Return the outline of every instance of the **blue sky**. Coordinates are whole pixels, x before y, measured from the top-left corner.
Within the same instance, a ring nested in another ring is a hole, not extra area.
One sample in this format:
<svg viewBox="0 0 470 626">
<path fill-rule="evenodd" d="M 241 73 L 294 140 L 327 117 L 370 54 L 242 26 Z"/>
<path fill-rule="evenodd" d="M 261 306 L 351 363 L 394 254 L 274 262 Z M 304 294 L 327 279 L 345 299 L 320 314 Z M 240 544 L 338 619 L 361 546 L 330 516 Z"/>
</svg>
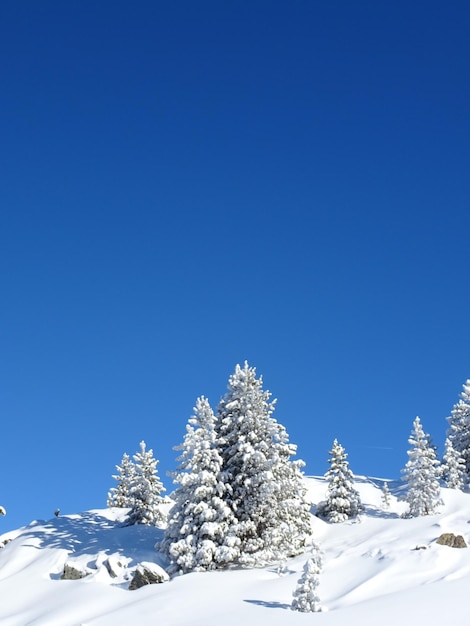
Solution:
<svg viewBox="0 0 470 626">
<path fill-rule="evenodd" d="M 3 2 L 0 11 L 1 90 L 0 205 L 0 406 L 2 438 L 0 503 L 8 509 L 0 531 L 50 516 L 57 506 L 65 513 L 104 506 L 115 464 L 144 439 L 160 460 L 159 473 L 170 491 L 166 472 L 175 468 L 175 452 L 197 397 L 205 394 L 216 407 L 236 364 L 249 360 L 278 401 L 275 416 L 287 429 L 310 475 L 326 472 L 327 453 L 335 436 L 346 447 L 353 472 L 397 479 L 406 460 L 407 439 L 416 414 L 442 451 L 447 417 L 470 373 L 469 350 L 470 86 L 468 79 L 470 8 L 466 2 L 285 1 L 59 2 Z"/>
</svg>

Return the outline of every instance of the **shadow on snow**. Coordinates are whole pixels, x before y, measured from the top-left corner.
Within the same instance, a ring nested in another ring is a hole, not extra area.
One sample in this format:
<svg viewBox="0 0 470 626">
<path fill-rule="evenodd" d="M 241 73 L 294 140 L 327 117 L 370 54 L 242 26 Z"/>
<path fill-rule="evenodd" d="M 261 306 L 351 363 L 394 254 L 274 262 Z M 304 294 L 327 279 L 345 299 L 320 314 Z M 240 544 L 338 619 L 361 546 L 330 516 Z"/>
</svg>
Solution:
<svg viewBox="0 0 470 626">
<path fill-rule="evenodd" d="M 33 547 L 62 549 L 68 552 L 70 556 L 79 557 L 90 555 L 91 560 L 96 559 L 97 554 L 114 555 L 126 557 L 136 564 L 143 560 L 159 562 L 162 557 L 155 549 L 155 544 L 163 538 L 163 530 L 150 526 L 140 525 L 126 526 L 121 522 L 110 520 L 97 512 L 89 511 L 76 516 L 67 516 L 55 518 L 48 521 L 35 521 L 27 527 L 22 535 L 22 539 L 27 541 L 31 538 Z"/>
<path fill-rule="evenodd" d="M 275 601 L 270 602 L 258 600 L 254 600 L 246 599 L 244 602 L 264 607 L 268 608 L 281 609 L 285 610 L 291 608 L 290 604 L 283 603 Z"/>
</svg>

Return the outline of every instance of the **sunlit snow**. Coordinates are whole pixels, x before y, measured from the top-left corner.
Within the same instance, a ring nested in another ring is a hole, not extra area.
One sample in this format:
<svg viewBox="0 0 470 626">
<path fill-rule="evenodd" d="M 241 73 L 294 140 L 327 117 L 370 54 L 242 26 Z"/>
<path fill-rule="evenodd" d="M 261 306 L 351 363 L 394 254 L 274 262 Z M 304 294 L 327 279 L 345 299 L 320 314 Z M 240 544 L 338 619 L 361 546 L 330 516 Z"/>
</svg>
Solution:
<svg viewBox="0 0 470 626">
<path fill-rule="evenodd" d="M 34 522 L 24 528 L 4 534 L 0 539 L 0 623 L 4 626 L 112 626 L 129 624 L 173 626 L 236 626 L 253 624 L 271 626 L 312 623 L 336 626 L 348 624 L 395 626 L 417 623 L 435 626 L 450 622 L 454 626 L 467 625 L 469 618 L 467 599 L 470 582 L 470 549 L 458 549 L 436 544 L 436 540 L 442 532 L 452 532 L 470 540 L 470 495 L 456 490 L 442 489 L 444 504 L 437 515 L 407 519 L 400 518 L 407 506 L 396 498 L 404 493 L 400 483 L 389 483 L 391 504 L 387 510 L 382 503 L 383 480 L 356 476 L 355 484 L 365 508 L 359 520 L 331 525 L 313 516 L 314 539 L 319 544 L 323 563 L 318 593 L 324 612 L 304 614 L 291 610 L 292 595 L 310 552 L 288 561 L 284 569 L 275 564 L 261 569 L 239 569 L 187 574 L 162 584 L 149 585 L 133 591 L 127 589 L 138 563 L 151 562 L 166 568 L 165 558 L 157 553 L 154 546 L 162 538 L 162 530 L 146 526 L 122 526 L 125 511 L 117 509 L 96 510 Z M 313 506 L 325 497 L 326 485 L 324 478 L 305 478 Z M 88 576 L 79 580 L 60 580 L 65 562 L 86 570 Z"/>
</svg>

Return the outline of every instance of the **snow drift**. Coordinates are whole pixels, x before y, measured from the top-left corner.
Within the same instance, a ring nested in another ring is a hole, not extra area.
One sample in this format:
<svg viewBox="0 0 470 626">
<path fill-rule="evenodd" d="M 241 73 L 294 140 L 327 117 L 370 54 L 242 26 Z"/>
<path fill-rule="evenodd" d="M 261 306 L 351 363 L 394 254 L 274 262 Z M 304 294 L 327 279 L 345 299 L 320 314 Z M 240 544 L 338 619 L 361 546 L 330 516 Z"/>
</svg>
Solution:
<svg viewBox="0 0 470 626">
<path fill-rule="evenodd" d="M 165 569 L 167 562 L 153 547 L 162 538 L 163 530 L 146 526 L 124 526 L 125 511 L 121 509 L 96 510 L 39 521 L 0 537 L 0 621 L 3 626 L 113 626 L 135 622 L 168 626 L 214 626 L 223 622 L 225 626 L 254 623 L 273 626 L 305 623 L 317 620 L 326 626 L 342 626 L 346 623 L 386 626 L 418 622 L 433 626 L 441 626 L 444 621 L 460 626 L 468 623 L 467 595 L 470 582 L 470 549 L 458 549 L 435 543 L 442 533 L 450 532 L 462 535 L 468 544 L 470 537 L 470 494 L 448 489 L 442 489 L 444 504 L 436 515 L 406 519 L 400 517 L 407 507 L 397 499 L 403 489 L 402 485 L 390 482 L 391 500 L 389 509 L 382 505 L 382 480 L 356 476 L 356 486 L 365 509 L 357 521 L 331 525 L 313 516 L 314 539 L 320 545 L 323 564 L 317 593 L 326 612 L 303 614 L 291 610 L 292 595 L 310 551 L 288 561 L 285 567 L 271 566 L 259 569 L 239 569 L 187 574 L 163 583 L 150 585 L 129 592 L 128 588 L 137 567 L 149 561 Z M 305 478 L 312 509 L 325 497 L 326 485 L 324 478 Z M 66 563 L 85 576 L 76 580 L 61 580 Z"/>
</svg>

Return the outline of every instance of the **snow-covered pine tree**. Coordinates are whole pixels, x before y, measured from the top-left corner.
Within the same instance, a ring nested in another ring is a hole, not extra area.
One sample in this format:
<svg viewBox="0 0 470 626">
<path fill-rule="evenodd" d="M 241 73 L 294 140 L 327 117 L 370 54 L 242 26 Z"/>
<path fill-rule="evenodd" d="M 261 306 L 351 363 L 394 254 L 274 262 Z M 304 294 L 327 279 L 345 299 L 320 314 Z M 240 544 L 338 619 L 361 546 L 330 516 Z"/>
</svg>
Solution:
<svg viewBox="0 0 470 626">
<path fill-rule="evenodd" d="M 464 480 L 465 484 L 470 484 L 470 378 L 463 384 L 463 390 L 460 395 L 460 400 L 454 406 L 450 416 L 447 419 L 449 423 L 448 436 L 453 446 L 465 463 L 465 473 Z"/>
<path fill-rule="evenodd" d="M 386 481 L 384 481 L 382 489 L 382 504 L 385 509 L 389 509 L 390 505 L 390 500 L 391 496 L 390 491 L 388 485 Z"/>
<path fill-rule="evenodd" d="M 132 491 L 135 474 L 135 466 L 128 454 L 124 453 L 121 464 L 116 466 L 117 474 L 111 477 L 117 481 L 117 486 L 110 489 L 107 500 L 107 506 L 125 508 L 133 506 L 133 500 Z"/>
<path fill-rule="evenodd" d="M 303 462 L 290 460 L 296 452 L 296 446 L 289 443 L 287 432 L 272 416 L 275 401 L 270 401 L 271 393 L 262 389 L 262 378 L 256 379 L 256 370 L 245 362 L 244 367 L 236 366 L 234 374 L 229 378 L 228 391 L 219 404 L 217 414 L 218 443 L 222 459 L 222 475 L 225 485 L 225 497 L 236 518 L 236 522 L 229 531 L 240 539 L 240 555 L 237 562 L 249 566 L 259 566 L 301 553 L 311 533 L 309 509 L 301 469 Z"/>
<path fill-rule="evenodd" d="M 328 487 L 325 501 L 319 503 L 317 510 L 317 515 L 325 518 L 328 522 L 335 523 L 340 523 L 357 516 L 363 508 L 358 491 L 354 487 L 354 476 L 349 467 L 345 450 L 335 438 L 331 451 L 329 451 L 330 457 L 328 461 L 330 467 L 324 476 L 328 482 Z"/>
<path fill-rule="evenodd" d="M 466 469 L 464 460 L 453 446 L 452 442 L 447 436 L 445 443 L 445 449 L 440 474 L 446 485 L 449 488 L 462 490 L 465 485 Z"/>
<path fill-rule="evenodd" d="M 312 556 L 306 562 L 303 569 L 303 573 L 297 584 L 296 588 L 293 593 L 293 600 L 291 606 L 292 609 L 300 612 L 320 612 L 322 609 L 317 591 L 319 584 L 319 575 L 321 571 L 321 557 L 318 547 L 314 544 L 312 548 Z"/>
<path fill-rule="evenodd" d="M 226 488 L 222 482 L 220 474 L 222 462 L 220 454 L 216 446 L 215 417 L 207 399 L 201 396 L 196 402 L 193 416 L 189 419 L 183 443 L 176 448 L 182 452 L 178 459 L 180 464 L 173 476 L 174 482 L 179 485 L 172 495 L 175 503 L 169 513 L 167 528 L 159 548 L 167 554 L 172 564 L 171 570 L 184 573 L 194 570 L 198 571 L 214 569 L 237 559 L 239 555 L 238 539 L 228 533 L 235 521 L 232 511 L 223 498 Z"/>
<path fill-rule="evenodd" d="M 158 461 L 153 455 L 153 450 L 146 450 L 146 445 L 143 440 L 140 444 L 140 451 L 133 456 L 135 469 L 131 492 L 133 503 L 128 518 L 128 525 L 139 524 L 158 526 L 166 520 L 162 510 L 163 498 L 159 495 L 165 490 L 162 483 L 159 478 L 157 469 Z"/>
<path fill-rule="evenodd" d="M 413 447 L 407 452 L 409 459 L 403 471 L 404 478 L 407 482 L 408 488 L 405 500 L 409 505 L 409 510 L 403 517 L 415 517 L 434 514 L 438 506 L 442 503 L 438 478 L 439 470 L 438 471 L 439 462 L 436 457 L 435 449 L 429 443 L 429 436 L 424 433 L 419 416 L 413 422 L 413 428 L 408 442 Z"/>
</svg>

